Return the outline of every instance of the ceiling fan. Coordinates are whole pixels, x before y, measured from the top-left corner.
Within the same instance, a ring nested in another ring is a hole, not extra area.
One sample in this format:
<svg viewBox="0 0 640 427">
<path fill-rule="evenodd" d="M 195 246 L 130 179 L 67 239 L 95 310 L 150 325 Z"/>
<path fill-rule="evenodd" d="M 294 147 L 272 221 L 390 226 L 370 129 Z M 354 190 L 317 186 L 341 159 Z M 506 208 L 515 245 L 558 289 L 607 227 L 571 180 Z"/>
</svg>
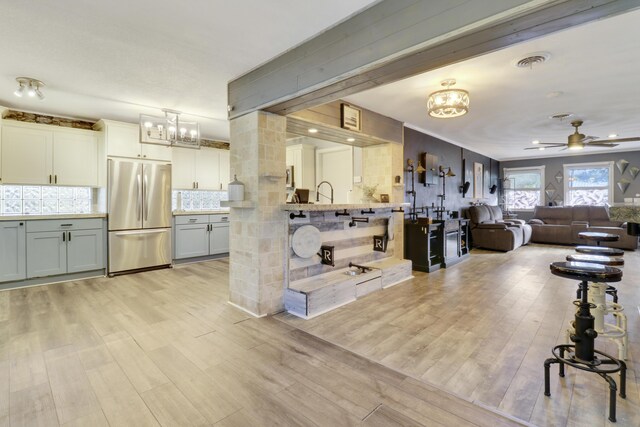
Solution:
<svg viewBox="0 0 640 427">
<path fill-rule="evenodd" d="M 578 128 L 583 124 L 583 120 L 576 120 L 571 122 L 571 125 L 575 128 L 575 132 L 568 136 L 568 143 L 537 143 L 535 147 L 524 148 L 527 150 L 540 150 L 547 147 L 554 148 L 565 147 L 562 149 L 578 150 L 587 147 L 606 147 L 611 148 L 617 146 L 616 142 L 623 142 L 640 141 L 640 137 L 619 138 L 598 140 L 599 137 L 589 136 L 579 133 Z"/>
</svg>

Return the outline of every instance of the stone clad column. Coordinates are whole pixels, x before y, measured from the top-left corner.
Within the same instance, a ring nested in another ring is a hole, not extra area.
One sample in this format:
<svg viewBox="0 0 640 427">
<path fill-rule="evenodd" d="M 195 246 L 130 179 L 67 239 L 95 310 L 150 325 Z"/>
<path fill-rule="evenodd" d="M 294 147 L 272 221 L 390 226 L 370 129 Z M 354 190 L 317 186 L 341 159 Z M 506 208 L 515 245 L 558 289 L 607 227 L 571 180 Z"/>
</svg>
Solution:
<svg viewBox="0 0 640 427">
<path fill-rule="evenodd" d="M 274 313 L 283 310 L 284 273 L 286 269 L 285 243 L 287 223 L 285 213 L 280 209 L 286 200 L 286 193 L 284 177 L 286 166 L 286 117 L 259 111 L 231 120 L 230 125 L 230 157 L 231 175 L 236 174 L 239 181 L 245 184 L 245 201 L 251 202 L 253 207 L 238 208 L 232 207 L 230 217 L 230 269 L 229 298 L 230 302 L 258 316 Z"/>
</svg>

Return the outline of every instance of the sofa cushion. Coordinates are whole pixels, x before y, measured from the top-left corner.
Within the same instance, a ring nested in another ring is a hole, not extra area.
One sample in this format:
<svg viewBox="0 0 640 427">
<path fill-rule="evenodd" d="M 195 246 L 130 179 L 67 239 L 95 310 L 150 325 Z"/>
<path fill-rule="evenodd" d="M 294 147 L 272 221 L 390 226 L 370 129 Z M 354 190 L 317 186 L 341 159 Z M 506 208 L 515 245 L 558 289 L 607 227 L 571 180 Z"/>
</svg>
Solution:
<svg viewBox="0 0 640 427">
<path fill-rule="evenodd" d="M 580 221 L 589 222 L 590 220 L 591 206 L 574 206 L 569 208 L 563 208 L 572 211 L 572 221 Z"/>
<path fill-rule="evenodd" d="M 569 225 L 572 220 L 572 208 L 557 207 L 535 206 L 533 218 L 543 220 L 546 224 L 563 225 Z"/>
<path fill-rule="evenodd" d="M 476 206 L 471 206 L 469 209 L 469 213 L 472 227 L 478 224 L 485 223 L 491 223 L 496 222 L 491 219 L 491 214 L 487 206 L 481 205 Z"/>
<path fill-rule="evenodd" d="M 503 216 L 502 209 L 498 206 L 486 206 L 490 213 L 491 217 L 491 219 L 497 222 L 499 222 L 503 220 Z"/>
</svg>

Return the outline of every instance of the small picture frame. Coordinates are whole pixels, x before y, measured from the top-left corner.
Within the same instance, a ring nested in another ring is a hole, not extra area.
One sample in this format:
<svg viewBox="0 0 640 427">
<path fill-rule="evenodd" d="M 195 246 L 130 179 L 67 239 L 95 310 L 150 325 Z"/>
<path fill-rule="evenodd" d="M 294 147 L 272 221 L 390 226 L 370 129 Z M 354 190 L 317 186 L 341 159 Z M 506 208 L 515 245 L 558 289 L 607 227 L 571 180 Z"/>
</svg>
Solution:
<svg viewBox="0 0 640 427">
<path fill-rule="evenodd" d="M 484 197 L 484 189 L 483 168 L 484 170 L 483 164 L 478 162 L 474 162 L 473 165 L 474 191 L 473 198 L 479 199 Z"/>
<path fill-rule="evenodd" d="M 390 200 L 389 195 L 390 194 L 380 194 L 380 199 L 381 203 L 389 203 Z"/>
<path fill-rule="evenodd" d="M 350 105 L 343 103 L 341 105 L 341 127 L 350 130 L 360 132 L 361 130 L 361 110 Z"/>
</svg>

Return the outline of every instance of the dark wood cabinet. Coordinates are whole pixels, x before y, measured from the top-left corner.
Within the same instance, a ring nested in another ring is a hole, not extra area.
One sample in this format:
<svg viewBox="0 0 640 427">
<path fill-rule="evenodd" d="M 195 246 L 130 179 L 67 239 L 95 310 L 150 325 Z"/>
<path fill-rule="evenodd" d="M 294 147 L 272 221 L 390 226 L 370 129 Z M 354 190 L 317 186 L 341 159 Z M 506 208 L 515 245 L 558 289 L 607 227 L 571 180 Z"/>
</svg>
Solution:
<svg viewBox="0 0 640 427">
<path fill-rule="evenodd" d="M 469 221 L 465 219 L 453 219 L 441 221 L 435 221 L 430 225 L 422 218 L 415 222 L 405 221 L 405 258 L 412 261 L 414 270 L 432 272 L 444 267 L 445 268 L 453 265 L 468 257 L 469 253 L 468 237 L 469 233 L 468 227 Z"/>
</svg>

